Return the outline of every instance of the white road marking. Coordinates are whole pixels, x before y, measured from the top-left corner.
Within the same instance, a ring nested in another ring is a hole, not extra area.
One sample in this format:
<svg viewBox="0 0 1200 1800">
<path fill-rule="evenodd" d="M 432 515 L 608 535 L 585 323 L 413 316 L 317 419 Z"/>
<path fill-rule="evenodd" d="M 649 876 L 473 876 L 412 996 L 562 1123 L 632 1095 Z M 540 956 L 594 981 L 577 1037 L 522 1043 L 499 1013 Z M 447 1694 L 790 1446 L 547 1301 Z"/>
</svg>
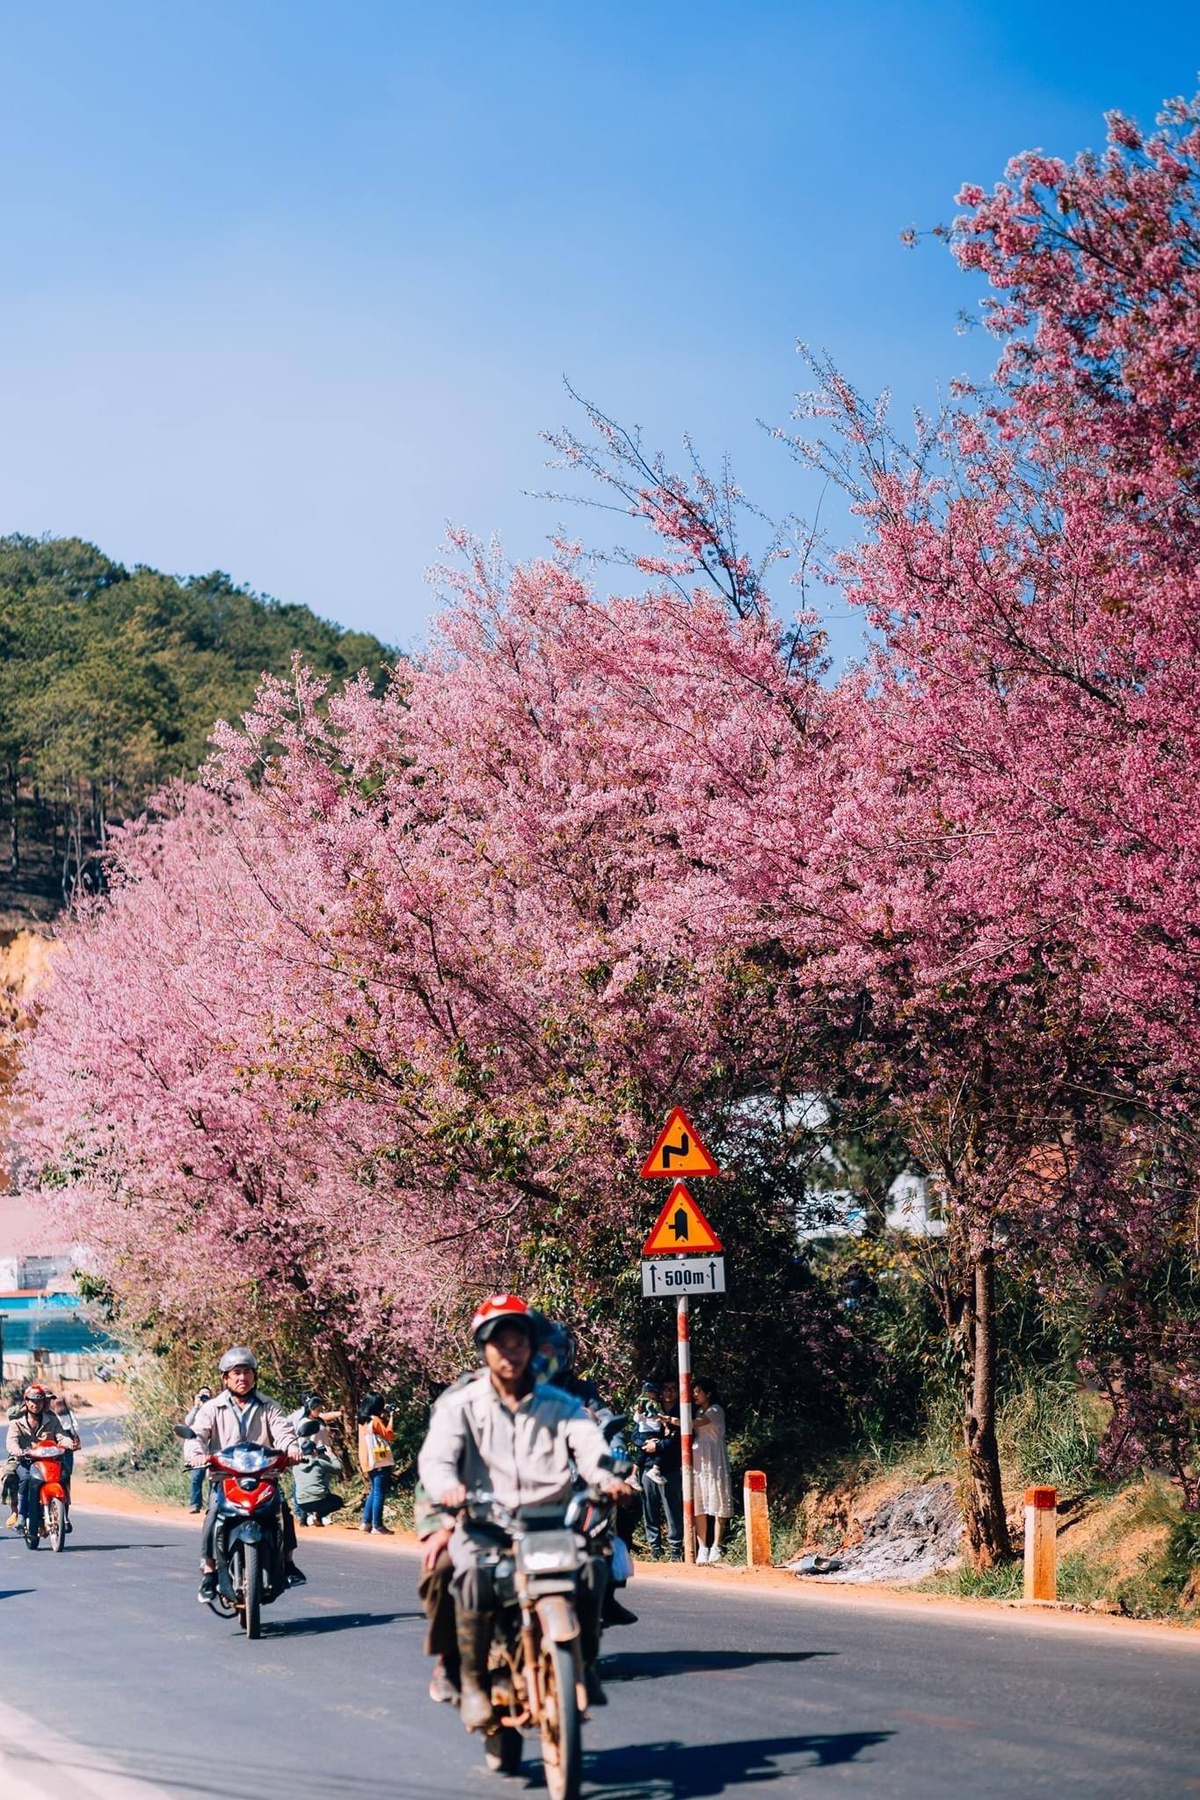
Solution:
<svg viewBox="0 0 1200 1800">
<path fill-rule="evenodd" d="M 65 1737 L 11 1706 L 0 1701 L 0 1792 L 6 1800 L 170 1800 L 165 1790 L 122 1769 L 106 1757 Z"/>
</svg>

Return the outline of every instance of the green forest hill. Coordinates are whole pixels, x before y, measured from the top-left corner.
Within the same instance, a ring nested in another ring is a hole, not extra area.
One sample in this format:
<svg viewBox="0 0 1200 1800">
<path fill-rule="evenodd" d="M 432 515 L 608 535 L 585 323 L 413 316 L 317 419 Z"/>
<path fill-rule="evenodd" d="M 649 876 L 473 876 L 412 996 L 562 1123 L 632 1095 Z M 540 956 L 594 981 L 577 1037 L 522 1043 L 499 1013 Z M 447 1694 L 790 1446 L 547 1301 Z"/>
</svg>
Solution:
<svg viewBox="0 0 1200 1800">
<path fill-rule="evenodd" d="M 285 675 L 297 650 L 311 666 L 340 680 L 365 668 L 377 679 L 396 654 L 369 634 L 341 629 L 299 606 L 250 594 L 221 573 L 179 579 L 142 566 L 127 570 L 82 540 L 0 537 L 0 927 L 48 919 L 83 886 L 98 880 L 97 856 L 107 824 L 135 815 L 163 782 L 200 766 L 216 719 L 236 719 L 249 705 L 263 671 Z"/>
</svg>

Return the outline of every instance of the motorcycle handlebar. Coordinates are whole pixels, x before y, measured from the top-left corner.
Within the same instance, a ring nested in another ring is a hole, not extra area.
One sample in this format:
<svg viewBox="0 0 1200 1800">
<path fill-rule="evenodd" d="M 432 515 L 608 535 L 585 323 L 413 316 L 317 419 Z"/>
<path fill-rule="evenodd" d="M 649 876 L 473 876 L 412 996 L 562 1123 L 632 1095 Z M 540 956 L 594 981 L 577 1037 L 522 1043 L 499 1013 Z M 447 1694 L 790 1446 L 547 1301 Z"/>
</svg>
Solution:
<svg viewBox="0 0 1200 1800">
<path fill-rule="evenodd" d="M 281 1469 L 287 1466 L 289 1459 L 288 1452 L 265 1446 L 254 1446 L 265 1456 L 270 1459 L 271 1469 Z M 232 1467 L 224 1461 L 225 1452 L 210 1452 L 205 1458 L 205 1465 L 210 1468 L 219 1468 L 224 1472 L 234 1476 L 245 1473 Z"/>
<path fill-rule="evenodd" d="M 473 1511 L 486 1512 L 490 1517 L 490 1521 L 513 1536 L 524 1529 L 523 1522 L 489 1490 L 468 1491 L 461 1503 L 451 1510 L 458 1515 L 467 1515 Z M 564 1522 L 568 1521 L 571 1509 L 575 1502 L 585 1498 L 594 1505 L 607 1509 L 606 1518 L 611 1516 L 611 1509 L 615 1504 L 614 1498 L 602 1490 L 589 1486 L 573 1495 L 564 1508 Z"/>
</svg>

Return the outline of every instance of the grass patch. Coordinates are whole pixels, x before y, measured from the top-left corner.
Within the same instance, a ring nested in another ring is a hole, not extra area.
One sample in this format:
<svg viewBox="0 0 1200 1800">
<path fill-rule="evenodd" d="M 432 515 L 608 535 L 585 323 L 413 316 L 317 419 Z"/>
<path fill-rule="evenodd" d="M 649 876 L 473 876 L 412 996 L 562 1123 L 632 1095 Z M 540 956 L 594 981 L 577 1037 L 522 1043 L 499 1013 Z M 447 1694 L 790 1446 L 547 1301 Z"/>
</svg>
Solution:
<svg viewBox="0 0 1200 1800">
<path fill-rule="evenodd" d="M 1105 1423 L 1105 1404 L 1095 1396 L 1080 1389 L 1072 1377 L 1048 1375 L 1011 1396 L 1000 1409 L 996 1430 L 1006 1477 L 1016 1485 L 1042 1484 L 1055 1486 L 1061 1494 L 1089 1489 L 1095 1482 L 1096 1454 Z"/>
<path fill-rule="evenodd" d="M 938 1571 L 915 1584 L 913 1591 L 977 1599 L 1010 1600 L 1021 1596 L 1023 1580 L 1022 1564 L 1013 1560 L 988 1570 L 976 1571 L 965 1564 L 955 1569 Z"/>
<path fill-rule="evenodd" d="M 188 1501 L 190 1478 L 178 1459 L 170 1460 L 152 1450 L 130 1450 L 110 1456 L 90 1456 L 80 1468 L 80 1474 L 83 1478 L 125 1486 L 155 1501 L 185 1507 Z"/>
</svg>

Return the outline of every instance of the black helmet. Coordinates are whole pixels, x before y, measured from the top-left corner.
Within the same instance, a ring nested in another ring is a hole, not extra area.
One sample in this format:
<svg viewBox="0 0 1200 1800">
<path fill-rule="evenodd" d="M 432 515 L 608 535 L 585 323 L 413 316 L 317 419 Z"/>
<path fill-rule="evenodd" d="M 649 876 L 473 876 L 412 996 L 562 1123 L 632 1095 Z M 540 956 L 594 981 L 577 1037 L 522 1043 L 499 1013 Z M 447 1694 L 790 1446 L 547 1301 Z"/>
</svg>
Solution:
<svg viewBox="0 0 1200 1800">
<path fill-rule="evenodd" d="M 572 1374 L 575 1366 L 576 1350 L 574 1335 L 566 1325 L 559 1321 L 549 1319 L 539 1313 L 534 1315 L 536 1320 L 534 1336 L 537 1372 L 542 1379 L 553 1383 L 558 1377 Z"/>
</svg>

